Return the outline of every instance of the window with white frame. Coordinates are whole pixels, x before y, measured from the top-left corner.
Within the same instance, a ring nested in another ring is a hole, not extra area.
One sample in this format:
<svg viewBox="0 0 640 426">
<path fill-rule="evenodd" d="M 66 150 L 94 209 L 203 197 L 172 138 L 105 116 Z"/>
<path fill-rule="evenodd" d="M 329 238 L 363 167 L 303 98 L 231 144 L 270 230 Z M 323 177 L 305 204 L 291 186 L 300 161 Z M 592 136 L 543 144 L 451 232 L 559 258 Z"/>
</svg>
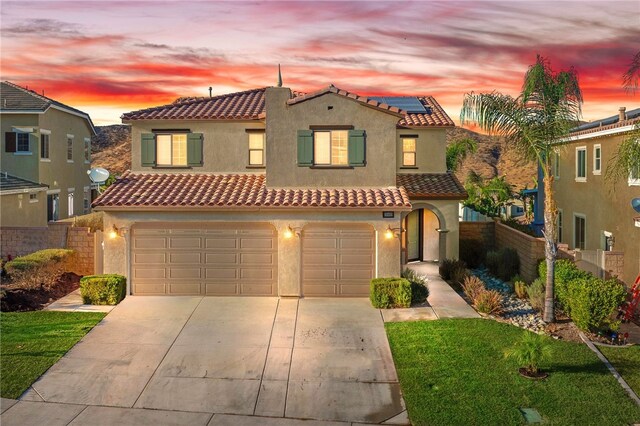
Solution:
<svg viewBox="0 0 640 426">
<path fill-rule="evenodd" d="M 561 209 L 559 209 L 558 208 L 556 222 L 557 220 L 557 242 L 560 243 L 563 241 L 563 213 Z"/>
<path fill-rule="evenodd" d="M 156 139 L 156 164 L 159 166 L 187 166 L 187 134 L 173 133 L 168 134 L 157 134 Z"/>
<path fill-rule="evenodd" d="M 30 147 L 30 135 L 29 133 L 21 132 L 17 132 L 16 135 L 16 152 L 31 152 Z"/>
<path fill-rule="evenodd" d="M 593 163 L 593 174 L 595 175 L 599 175 L 601 174 L 602 164 L 602 149 L 600 144 L 595 144 L 593 150 L 593 154 L 594 158 Z"/>
<path fill-rule="evenodd" d="M 265 132 L 249 132 L 249 166 L 264 166 L 265 140 Z"/>
<path fill-rule="evenodd" d="M 640 163 L 639 165 L 636 161 L 636 166 L 631 168 L 629 178 L 627 183 L 631 186 L 640 186 Z M 636 144 L 640 144 L 640 139 L 636 140 Z"/>
<path fill-rule="evenodd" d="M 314 165 L 325 165 L 348 166 L 348 131 L 344 130 L 332 130 L 330 131 L 314 131 Z"/>
<path fill-rule="evenodd" d="M 69 190 L 68 195 L 68 217 L 69 217 L 73 216 L 74 212 L 74 192 L 71 190 Z"/>
<path fill-rule="evenodd" d="M 85 163 L 89 163 L 91 158 L 90 138 L 84 138 L 84 159 Z"/>
<path fill-rule="evenodd" d="M 90 187 L 84 187 L 83 196 L 83 213 L 85 214 L 89 213 L 91 205 L 91 195 Z"/>
<path fill-rule="evenodd" d="M 575 180 L 581 182 L 586 181 L 586 172 L 587 156 L 587 152 L 586 147 L 576 147 L 576 174 Z"/>
<path fill-rule="evenodd" d="M 416 166 L 416 138 L 402 138 L 402 165 L 406 167 L 406 166 L 411 167 Z"/>
<path fill-rule="evenodd" d="M 34 203 L 38 202 L 38 194 L 34 192 L 30 193 L 29 194 L 29 199 L 30 203 Z"/>
<path fill-rule="evenodd" d="M 41 131 L 40 140 L 40 158 L 44 160 L 46 160 L 50 159 L 50 133 L 46 133 L 43 131 Z"/>
<path fill-rule="evenodd" d="M 553 155 L 553 168 L 554 178 L 556 179 L 560 178 L 560 155 L 558 152 L 554 152 Z"/>
<path fill-rule="evenodd" d="M 70 135 L 67 135 L 67 161 L 73 161 L 73 141 L 74 137 Z"/>
<path fill-rule="evenodd" d="M 579 214 L 574 214 L 574 248 L 577 249 L 584 250 L 586 246 L 585 244 L 586 240 L 586 216 Z"/>
</svg>

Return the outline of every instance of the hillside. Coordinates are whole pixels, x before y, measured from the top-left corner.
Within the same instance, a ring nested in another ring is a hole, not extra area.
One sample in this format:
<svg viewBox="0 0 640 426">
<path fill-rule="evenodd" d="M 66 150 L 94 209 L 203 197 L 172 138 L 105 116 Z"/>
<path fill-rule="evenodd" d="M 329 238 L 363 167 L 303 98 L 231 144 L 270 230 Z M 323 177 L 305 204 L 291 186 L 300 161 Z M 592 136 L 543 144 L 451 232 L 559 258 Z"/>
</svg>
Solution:
<svg viewBox="0 0 640 426">
<path fill-rule="evenodd" d="M 535 175 L 535 167 L 533 163 L 520 161 L 514 150 L 510 150 L 502 138 L 479 134 L 469 130 L 460 128 L 455 128 L 447 131 L 447 143 L 463 137 L 470 137 L 478 141 L 478 151 L 473 155 L 465 159 L 460 169 L 456 174 L 461 182 L 465 181 L 469 171 L 473 170 L 485 177 L 489 178 L 500 175 L 506 175 L 509 182 L 514 185 L 516 189 L 522 189 L 526 184 L 531 189 Z M 103 167 L 118 176 L 131 167 L 130 148 L 131 135 L 129 126 L 125 125 L 96 126 L 97 134 L 92 141 L 92 167 Z"/>
<path fill-rule="evenodd" d="M 519 190 L 525 187 L 533 188 L 536 175 L 536 167 L 534 162 L 523 161 L 514 149 L 510 148 L 502 137 L 485 135 L 461 128 L 456 127 L 447 131 L 447 143 L 462 138 L 468 137 L 478 141 L 478 149 L 476 153 L 469 156 L 465 159 L 456 174 L 460 181 L 464 183 L 470 171 L 474 171 L 486 178 L 505 175 L 507 181 L 513 185 L 515 190 Z"/>
</svg>

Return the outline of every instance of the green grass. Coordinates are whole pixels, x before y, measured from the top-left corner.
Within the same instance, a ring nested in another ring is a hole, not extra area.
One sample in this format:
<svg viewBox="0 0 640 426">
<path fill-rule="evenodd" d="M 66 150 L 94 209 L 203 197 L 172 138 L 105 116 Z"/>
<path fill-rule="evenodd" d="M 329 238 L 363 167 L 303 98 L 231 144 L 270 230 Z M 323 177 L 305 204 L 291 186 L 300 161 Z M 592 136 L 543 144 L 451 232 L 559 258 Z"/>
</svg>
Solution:
<svg viewBox="0 0 640 426">
<path fill-rule="evenodd" d="M 622 376 L 628 384 L 636 393 L 640 395 L 640 346 L 637 345 L 629 347 L 598 347 L 598 348 Z"/>
<path fill-rule="evenodd" d="M 38 311 L 34 312 L 10 313 L 0 313 L 0 397 L 16 399 L 39 377 L 62 356 L 106 315 L 102 313 L 86 313 L 64 312 Z"/>
<path fill-rule="evenodd" d="M 544 381 L 535 381 L 519 376 L 516 362 L 504 358 L 504 351 L 518 342 L 526 331 L 506 324 L 480 319 L 456 319 L 421 322 L 387 323 L 386 329 L 410 418 L 415 425 L 512 425 L 525 424 L 519 408 L 535 408 L 543 417 L 545 424 L 564 425 L 625 425 L 640 421 L 640 408 L 631 400 L 602 363 L 585 345 L 549 339 L 552 350 L 552 358 L 540 367 L 551 375 Z"/>
</svg>

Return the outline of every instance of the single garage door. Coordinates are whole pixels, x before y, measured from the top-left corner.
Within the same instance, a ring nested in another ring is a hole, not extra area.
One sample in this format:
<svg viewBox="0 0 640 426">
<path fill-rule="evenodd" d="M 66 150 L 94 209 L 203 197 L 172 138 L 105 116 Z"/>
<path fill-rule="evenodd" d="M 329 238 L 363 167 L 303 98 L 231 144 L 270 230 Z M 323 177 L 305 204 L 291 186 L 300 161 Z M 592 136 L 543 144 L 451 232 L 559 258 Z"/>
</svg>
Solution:
<svg viewBox="0 0 640 426">
<path fill-rule="evenodd" d="M 277 295 L 277 235 L 275 230 L 270 224 L 242 224 L 234 223 L 174 224 L 141 224 L 133 226 L 131 247 L 132 291 L 138 295 L 257 295 L 272 296 Z"/>
<path fill-rule="evenodd" d="M 347 296 L 366 297 L 369 293 L 370 280 L 374 277 L 375 263 L 375 239 L 374 232 L 371 226 L 358 224 L 330 224 L 312 224 L 305 226 L 302 235 L 302 283 L 304 296 Z"/>
</svg>

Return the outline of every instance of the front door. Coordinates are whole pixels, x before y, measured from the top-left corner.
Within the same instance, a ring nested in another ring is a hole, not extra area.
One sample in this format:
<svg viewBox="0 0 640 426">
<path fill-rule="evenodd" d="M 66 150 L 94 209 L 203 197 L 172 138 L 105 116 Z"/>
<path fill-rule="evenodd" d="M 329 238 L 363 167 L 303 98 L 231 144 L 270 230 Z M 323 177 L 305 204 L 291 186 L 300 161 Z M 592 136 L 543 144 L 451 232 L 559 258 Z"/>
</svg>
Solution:
<svg viewBox="0 0 640 426">
<path fill-rule="evenodd" d="M 57 221 L 59 218 L 59 194 L 47 194 L 47 217 L 48 221 Z"/>
<path fill-rule="evenodd" d="M 407 250 L 407 261 L 413 261 L 420 260 L 420 240 L 421 242 L 420 233 L 420 218 L 422 210 L 421 209 L 410 212 L 406 219 Z"/>
</svg>

